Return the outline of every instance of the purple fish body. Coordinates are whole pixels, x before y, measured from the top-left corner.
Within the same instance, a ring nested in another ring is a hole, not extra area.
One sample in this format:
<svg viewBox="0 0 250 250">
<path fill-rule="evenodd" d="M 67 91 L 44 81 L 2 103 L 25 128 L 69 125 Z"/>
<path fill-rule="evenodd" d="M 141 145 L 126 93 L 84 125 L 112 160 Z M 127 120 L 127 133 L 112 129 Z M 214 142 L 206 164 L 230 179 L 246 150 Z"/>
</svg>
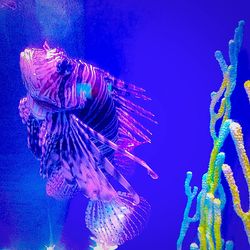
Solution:
<svg viewBox="0 0 250 250">
<path fill-rule="evenodd" d="M 145 167 L 152 178 L 158 178 L 154 171 L 142 160 L 130 153 L 135 147 L 150 141 L 149 137 L 150 133 L 144 126 L 135 119 L 135 114 L 153 121 L 153 114 L 127 99 L 127 95 L 147 100 L 143 89 L 139 88 L 132 84 L 127 84 L 115 78 L 106 72 L 81 60 L 69 58 L 62 49 L 51 49 L 46 42 L 42 49 L 29 48 L 24 50 L 20 55 L 20 66 L 24 83 L 27 90 L 27 96 L 20 101 L 19 108 L 21 118 L 28 131 L 28 146 L 34 154 L 40 161 L 40 170 L 42 177 L 47 179 L 46 190 L 48 195 L 58 199 L 70 198 L 80 189 L 90 201 L 86 214 L 86 224 L 100 243 L 108 245 L 118 245 L 129 239 L 133 238 L 142 228 L 143 223 L 147 218 L 150 210 L 147 202 L 137 194 L 133 188 L 122 174 L 122 170 L 134 161 Z M 110 183 L 110 178 L 114 178 L 128 193 L 117 192 Z M 101 231 L 97 228 L 98 223 L 102 223 L 103 227 Z M 116 223 L 116 227 L 112 229 L 110 223 Z M 141 210 L 141 215 L 137 212 Z"/>
</svg>

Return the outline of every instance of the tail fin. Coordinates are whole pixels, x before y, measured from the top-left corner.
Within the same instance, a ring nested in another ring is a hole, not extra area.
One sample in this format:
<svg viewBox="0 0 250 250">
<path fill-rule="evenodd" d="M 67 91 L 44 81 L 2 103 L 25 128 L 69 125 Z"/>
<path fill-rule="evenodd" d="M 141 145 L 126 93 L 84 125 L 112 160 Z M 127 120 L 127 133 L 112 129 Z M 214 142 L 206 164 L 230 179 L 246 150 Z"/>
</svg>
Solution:
<svg viewBox="0 0 250 250">
<path fill-rule="evenodd" d="M 118 198 L 114 199 L 109 202 L 103 202 L 99 200 L 90 200 L 86 212 L 86 224 L 89 229 L 100 244 L 111 245 L 120 245 L 127 241 L 132 239 L 137 236 L 141 232 L 145 225 L 149 217 L 150 209 L 150 205 L 144 198 L 140 197 L 140 202 L 137 204 L 134 203 L 134 199 L 131 194 L 122 192 L 118 192 Z"/>
</svg>

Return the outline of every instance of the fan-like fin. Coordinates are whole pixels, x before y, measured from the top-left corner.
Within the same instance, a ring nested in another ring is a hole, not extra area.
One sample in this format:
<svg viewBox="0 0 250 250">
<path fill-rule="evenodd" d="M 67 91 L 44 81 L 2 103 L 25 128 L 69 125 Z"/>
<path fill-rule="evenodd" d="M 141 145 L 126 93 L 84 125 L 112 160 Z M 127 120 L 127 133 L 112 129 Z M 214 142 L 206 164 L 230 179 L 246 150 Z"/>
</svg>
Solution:
<svg viewBox="0 0 250 250">
<path fill-rule="evenodd" d="M 118 145 L 104 137 L 104 136 L 94 130 L 87 125 L 85 124 L 76 117 L 74 116 L 72 116 L 83 129 L 91 136 L 92 136 L 97 139 L 104 144 L 108 145 L 110 147 L 116 151 L 117 151 L 123 154 L 132 160 L 138 163 L 142 166 L 147 169 L 148 173 L 153 179 L 157 179 L 158 177 L 158 175 L 142 160 L 138 157 L 135 156 L 128 151 L 118 146 Z"/>
<path fill-rule="evenodd" d="M 84 191 L 85 195 L 92 200 L 99 199 L 99 200 L 108 201 L 117 197 L 117 193 L 110 184 L 102 170 L 101 161 L 99 153 L 91 148 L 91 142 L 88 136 L 85 132 L 78 129 L 70 115 L 60 112 L 52 115 L 47 121 L 46 130 L 47 130 L 46 137 L 42 146 L 44 154 L 41 160 L 41 169 L 43 176 L 48 177 L 47 190 L 48 194 L 56 198 L 64 197 L 67 198 L 78 188 Z"/>
<path fill-rule="evenodd" d="M 89 201 L 87 209 L 85 218 L 86 224 L 89 229 L 93 234 L 97 242 L 103 245 L 122 245 L 125 241 L 130 240 L 137 236 L 141 232 L 145 225 L 148 219 L 150 211 L 150 206 L 144 198 L 140 197 L 140 202 L 137 204 L 135 204 L 132 196 L 126 193 L 118 192 L 119 196 L 115 199 L 109 202 L 95 201 Z"/>
<path fill-rule="evenodd" d="M 131 153 L 135 147 L 145 143 L 150 143 L 151 141 L 149 137 L 151 136 L 151 132 L 142 125 L 137 119 L 132 116 L 136 115 L 145 118 L 153 123 L 157 123 L 154 119 L 154 114 L 148 111 L 142 107 L 136 104 L 132 101 L 127 99 L 128 96 L 145 100 L 152 100 L 145 95 L 145 90 L 133 84 L 125 82 L 112 76 L 108 73 L 104 73 L 104 77 L 113 99 L 115 101 L 116 111 L 118 116 L 119 124 L 119 129 L 117 145 L 122 149 Z M 133 163 L 124 157 L 124 152 L 123 154 L 116 150 L 114 157 L 114 162 L 122 172 L 124 169 L 127 173 L 131 172 Z M 157 176 L 153 174 L 154 178 Z"/>
<path fill-rule="evenodd" d="M 100 167 L 105 169 L 107 173 L 116 179 L 130 194 L 134 197 L 135 203 L 139 203 L 139 197 L 138 195 L 133 188 L 125 178 L 112 164 L 100 151 L 96 145 L 92 142 L 88 135 L 84 130 L 79 124 L 79 119 L 77 119 L 73 114 L 72 117 L 72 126 L 76 129 L 78 129 L 79 133 L 82 134 L 89 143 L 87 145 L 89 151 L 98 158 L 98 163 Z"/>
</svg>

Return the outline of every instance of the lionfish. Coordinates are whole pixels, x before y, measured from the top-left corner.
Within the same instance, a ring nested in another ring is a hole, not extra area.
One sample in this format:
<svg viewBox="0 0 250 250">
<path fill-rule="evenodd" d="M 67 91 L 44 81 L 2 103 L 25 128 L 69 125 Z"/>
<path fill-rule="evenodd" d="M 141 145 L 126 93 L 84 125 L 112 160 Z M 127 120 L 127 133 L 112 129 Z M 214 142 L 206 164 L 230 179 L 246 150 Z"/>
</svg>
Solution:
<svg viewBox="0 0 250 250">
<path fill-rule="evenodd" d="M 46 191 L 48 195 L 57 199 L 67 199 L 72 197 L 76 192 L 81 191 L 89 200 L 86 211 L 85 221 L 87 226 L 98 243 L 108 246 L 120 245 L 139 234 L 148 218 L 150 210 L 150 206 L 146 200 L 138 195 L 124 176 L 122 172 L 126 164 L 138 163 L 147 169 L 149 175 L 154 179 L 158 178 L 157 174 L 142 160 L 131 153 L 135 147 L 144 143 L 150 142 L 150 132 L 133 115 L 137 115 L 154 121 L 152 113 L 128 100 L 127 95 L 145 100 L 150 99 L 144 94 L 145 90 L 117 79 L 108 73 L 82 60 L 69 58 L 63 49 L 57 48 L 50 48 L 46 41 L 42 48 L 26 48 L 20 55 L 20 65 L 23 81 L 27 91 L 27 96 L 20 100 L 19 110 L 23 123 L 27 125 L 28 137 L 28 146 L 36 157 L 40 160 L 40 175 L 46 179 Z M 113 177 L 127 192 L 117 191 L 110 183 Z"/>
</svg>

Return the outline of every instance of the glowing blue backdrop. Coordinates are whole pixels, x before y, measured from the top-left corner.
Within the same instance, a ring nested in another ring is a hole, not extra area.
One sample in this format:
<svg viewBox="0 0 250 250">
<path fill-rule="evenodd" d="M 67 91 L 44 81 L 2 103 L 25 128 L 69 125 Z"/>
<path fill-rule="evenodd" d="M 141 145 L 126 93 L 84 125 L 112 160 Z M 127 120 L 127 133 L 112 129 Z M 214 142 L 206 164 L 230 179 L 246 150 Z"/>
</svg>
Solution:
<svg viewBox="0 0 250 250">
<path fill-rule="evenodd" d="M 147 161 L 161 175 L 158 181 L 152 181 L 139 167 L 131 179 L 135 187 L 152 204 L 152 215 L 147 227 L 141 236 L 119 248 L 129 250 L 137 249 L 150 250 L 154 249 L 165 250 L 175 249 L 186 201 L 184 193 L 184 183 L 186 171 L 190 170 L 194 173 L 192 183 L 199 186 L 202 175 L 207 169 L 212 142 L 209 133 L 209 115 L 210 93 L 218 88 L 222 77 L 214 55 L 215 50 L 219 49 L 226 53 L 228 43 L 239 20 L 243 19 L 246 21 L 243 45 L 239 60 L 238 82 L 240 86 L 234 94 L 232 116 L 243 125 L 248 150 L 250 145 L 250 108 L 243 89 L 243 82 L 250 78 L 249 54 L 250 48 L 250 5 L 248 0 L 230 1 L 170 1 L 166 0 L 150 1 L 135 1 L 129 0 L 121 2 L 113 0 L 75 1 L 35 0 L 37 1 L 20 0 L 18 10 L 0 10 L 0 137 L 0 248 L 14 247 L 19 250 L 40 249 L 50 241 L 50 228 L 52 224 L 53 240 L 56 241 L 62 231 L 62 243 L 68 249 L 86 249 L 88 242 L 88 231 L 84 227 L 84 209 L 87 200 L 78 195 L 69 204 L 56 202 L 45 198 L 44 184 L 39 175 L 39 162 L 35 160 L 26 145 L 26 129 L 22 124 L 17 111 L 19 99 L 25 95 L 25 89 L 21 80 L 19 68 L 19 53 L 27 46 L 41 46 L 46 38 L 55 46 L 62 46 L 71 56 L 83 57 L 88 61 L 127 81 L 136 83 L 147 90 L 153 100 L 144 105 L 156 114 L 159 125 L 148 124 L 153 132 L 153 143 L 142 147 L 135 152 Z M 236 217 L 229 201 L 225 211 L 223 231 L 226 238 L 235 240 L 236 250 L 249 248 L 241 221 Z M 233 150 L 227 160 L 233 168 L 237 168 L 236 154 Z M 187 236 L 192 241 L 196 236 L 192 229 Z M 226 150 L 232 150 L 231 141 L 227 139 Z M 235 179 L 244 182 L 240 170 Z M 243 184 L 241 192 L 246 193 L 246 188 Z"/>
</svg>

